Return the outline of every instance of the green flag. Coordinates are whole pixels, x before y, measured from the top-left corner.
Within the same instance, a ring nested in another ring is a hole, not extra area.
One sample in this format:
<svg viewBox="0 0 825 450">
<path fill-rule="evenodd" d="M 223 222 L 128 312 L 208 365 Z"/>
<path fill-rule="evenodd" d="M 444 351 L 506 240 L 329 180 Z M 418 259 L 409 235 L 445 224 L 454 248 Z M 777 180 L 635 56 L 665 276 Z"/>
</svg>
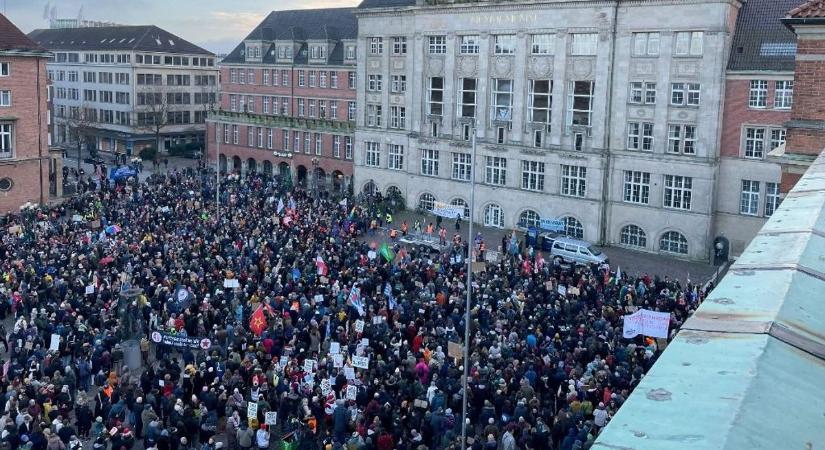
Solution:
<svg viewBox="0 0 825 450">
<path fill-rule="evenodd" d="M 389 247 L 386 243 L 383 243 L 380 248 L 380 254 L 388 261 L 386 262 L 391 262 L 395 259 L 395 254 Z"/>
</svg>

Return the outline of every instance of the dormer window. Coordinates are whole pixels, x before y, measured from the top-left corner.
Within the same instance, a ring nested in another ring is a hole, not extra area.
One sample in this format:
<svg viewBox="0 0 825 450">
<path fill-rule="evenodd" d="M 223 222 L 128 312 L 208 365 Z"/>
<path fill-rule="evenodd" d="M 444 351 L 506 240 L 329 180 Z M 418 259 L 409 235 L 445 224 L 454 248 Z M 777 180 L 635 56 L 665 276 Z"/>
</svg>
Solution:
<svg viewBox="0 0 825 450">
<path fill-rule="evenodd" d="M 284 59 L 285 58 L 291 58 L 292 56 L 292 50 L 290 46 L 281 46 L 279 47 L 278 48 L 278 58 Z"/>
<path fill-rule="evenodd" d="M 349 60 L 354 60 L 356 57 L 356 47 L 351 45 L 346 47 L 346 59 Z"/>
</svg>

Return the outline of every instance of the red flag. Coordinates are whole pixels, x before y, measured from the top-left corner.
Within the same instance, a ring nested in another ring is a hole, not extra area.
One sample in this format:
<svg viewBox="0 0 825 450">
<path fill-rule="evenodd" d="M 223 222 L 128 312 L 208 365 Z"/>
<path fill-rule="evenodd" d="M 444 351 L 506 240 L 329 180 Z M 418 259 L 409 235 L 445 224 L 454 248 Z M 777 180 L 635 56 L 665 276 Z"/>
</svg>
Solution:
<svg viewBox="0 0 825 450">
<path fill-rule="evenodd" d="M 321 276 L 327 276 L 328 274 L 328 267 L 321 256 L 319 255 L 316 259 L 317 274 Z"/>
<path fill-rule="evenodd" d="M 250 329 L 254 332 L 256 336 L 260 336 L 266 327 L 266 319 L 263 312 L 263 306 L 261 305 L 252 315 L 250 319 Z"/>
</svg>

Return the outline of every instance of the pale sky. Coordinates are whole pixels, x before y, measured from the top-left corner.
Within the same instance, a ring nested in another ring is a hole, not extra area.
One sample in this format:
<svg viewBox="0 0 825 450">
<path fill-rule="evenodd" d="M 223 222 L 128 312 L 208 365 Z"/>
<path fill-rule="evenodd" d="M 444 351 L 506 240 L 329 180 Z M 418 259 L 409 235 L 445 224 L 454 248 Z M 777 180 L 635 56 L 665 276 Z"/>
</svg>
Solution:
<svg viewBox="0 0 825 450">
<path fill-rule="evenodd" d="M 43 17 L 48 4 L 49 11 L 55 6 L 57 18 L 76 18 L 82 5 L 83 19 L 108 21 L 136 25 L 155 25 L 216 53 L 225 53 L 232 49 L 271 11 L 278 10 L 357 6 L 360 0 L 0 0 L 4 14 L 22 30 L 27 33 L 35 29 L 48 27 L 48 20 Z"/>
</svg>

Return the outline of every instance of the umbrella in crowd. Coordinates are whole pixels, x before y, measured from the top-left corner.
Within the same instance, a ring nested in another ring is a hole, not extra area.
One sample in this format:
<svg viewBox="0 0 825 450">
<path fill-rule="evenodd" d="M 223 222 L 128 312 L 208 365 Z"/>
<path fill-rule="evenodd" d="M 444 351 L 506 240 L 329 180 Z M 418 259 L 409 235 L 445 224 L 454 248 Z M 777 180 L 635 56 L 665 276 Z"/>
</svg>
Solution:
<svg viewBox="0 0 825 450">
<path fill-rule="evenodd" d="M 0 248 L 0 314 L 9 328 L 1 330 L 0 450 L 130 449 L 195 450 L 270 448 L 387 450 L 459 449 L 462 423 L 468 424 L 468 449 L 587 449 L 655 361 L 667 340 L 642 336 L 622 338 L 623 316 L 643 309 L 668 314 L 671 335 L 699 305 L 705 293 L 696 286 L 623 268 L 614 272 L 607 266 L 573 267 L 555 265 L 511 235 L 503 258 L 474 272 L 469 322 L 465 320 L 466 264 L 455 264 L 457 254 L 471 259 L 483 245 L 483 236 L 469 242 L 457 235 L 448 251 L 437 253 L 391 241 L 378 244 L 370 227 L 386 215 L 379 196 L 343 200 L 312 197 L 259 173 L 222 180 L 220 214 L 216 214 L 214 177 L 174 171 L 148 181 L 87 184 L 84 193 L 57 207 L 40 212 L 49 226 L 38 227 L 24 245 L 20 235 L 3 233 Z M 9 216 L 2 229 L 22 223 L 21 217 Z M 470 371 L 466 393 L 461 385 L 465 364 Z M 462 416 L 463 398 L 468 398 L 467 417 Z M 469 346 L 469 360 L 463 360 L 463 346 Z"/>
</svg>

